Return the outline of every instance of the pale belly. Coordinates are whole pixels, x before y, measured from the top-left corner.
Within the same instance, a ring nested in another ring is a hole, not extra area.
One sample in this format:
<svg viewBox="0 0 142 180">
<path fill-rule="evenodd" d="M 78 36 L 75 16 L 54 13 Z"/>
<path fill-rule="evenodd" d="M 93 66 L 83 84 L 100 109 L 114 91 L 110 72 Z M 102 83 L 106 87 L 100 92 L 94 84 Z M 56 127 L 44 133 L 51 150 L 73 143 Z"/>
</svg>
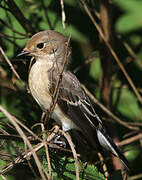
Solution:
<svg viewBox="0 0 142 180">
<path fill-rule="evenodd" d="M 32 67 L 29 74 L 29 87 L 32 95 L 37 102 L 44 111 L 48 111 L 46 110 L 50 108 L 50 105 L 52 101 L 51 97 L 49 93 L 49 81 L 47 77 L 47 71 L 43 71 L 43 69 L 41 72 L 41 68 L 38 66 L 39 65 L 35 63 Z"/>
<path fill-rule="evenodd" d="M 47 77 L 47 70 L 43 71 L 44 70 L 43 68 L 41 72 L 41 68 L 39 68 L 39 64 L 37 64 L 35 63 L 32 67 L 29 74 L 29 87 L 32 95 L 37 102 L 45 113 L 46 112 L 49 110 L 52 105 L 52 99 L 50 95 L 49 88 L 49 83 L 50 83 Z M 75 129 L 77 128 L 75 124 L 65 115 L 58 106 L 57 103 L 56 105 L 53 112 L 51 117 L 60 125 L 61 125 L 63 130 L 66 131 L 75 128 Z"/>
</svg>

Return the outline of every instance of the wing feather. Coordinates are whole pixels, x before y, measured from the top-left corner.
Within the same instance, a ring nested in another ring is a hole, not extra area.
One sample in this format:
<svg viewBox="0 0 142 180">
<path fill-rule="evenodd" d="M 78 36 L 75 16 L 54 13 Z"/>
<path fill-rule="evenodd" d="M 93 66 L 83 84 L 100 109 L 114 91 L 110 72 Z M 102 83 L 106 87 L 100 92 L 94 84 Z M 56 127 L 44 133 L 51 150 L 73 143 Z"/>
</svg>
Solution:
<svg viewBox="0 0 142 180">
<path fill-rule="evenodd" d="M 100 149 L 100 145 L 104 147 L 106 149 L 110 151 L 115 155 L 121 159 L 124 164 L 128 167 L 128 164 L 126 159 L 114 143 L 110 137 L 107 133 L 105 128 L 104 127 L 100 118 L 99 118 L 91 104 L 89 99 L 85 92 L 82 88 L 80 83 L 76 77 L 76 76 L 71 73 L 70 71 L 63 72 L 62 79 L 59 89 L 59 93 L 58 97 L 57 102 L 61 110 L 75 123 L 77 127 L 79 127 L 84 134 L 86 138 L 90 143 L 93 147 Z M 56 72 L 52 72 L 52 79 L 50 73 L 49 74 L 51 84 L 50 89 L 51 93 L 53 93 L 56 85 L 56 79 L 57 75 Z"/>
<path fill-rule="evenodd" d="M 94 110 L 90 101 L 88 97 L 82 88 L 80 83 L 76 77 L 76 76 L 71 73 L 70 71 L 67 71 L 62 74 L 62 80 L 59 89 L 59 93 L 57 102 L 63 111 L 68 109 L 69 110 L 64 112 L 67 114 L 72 112 L 73 114 L 77 113 L 77 117 L 71 120 L 77 125 L 78 123 L 79 125 L 84 123 L 87 124 L 89 125 L 87 126 L 92 126 L 93 128 L 97 128 L 101 122 L 101 121 Z M 52 79 L 50 79 L 51 84 L 50 88 L 50 92 L 53 94 L 56 84 L 56 79 L 57 75 L 52 73 Z M 86 114 L 88 118 L 86 120 L 85 114 Z M 78 117 L 81 116 L 81 119 Z M 48 76 L 51 77 L 51 75 Z M 65 107 L 66 105 L 66 109 Z"/>
</svg>

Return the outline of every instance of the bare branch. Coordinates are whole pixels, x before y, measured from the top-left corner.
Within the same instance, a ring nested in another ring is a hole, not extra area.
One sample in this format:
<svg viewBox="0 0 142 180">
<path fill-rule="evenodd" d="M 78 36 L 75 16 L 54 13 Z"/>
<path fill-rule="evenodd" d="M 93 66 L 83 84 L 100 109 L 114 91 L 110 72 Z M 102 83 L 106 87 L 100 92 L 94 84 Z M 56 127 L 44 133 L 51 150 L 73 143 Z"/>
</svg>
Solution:
<svg viewBox="0 0 142 180">
<path fill-rule="evenodd" d="M 68 59 L 67 58 L 68 52 L 68 48 L 70 40 L 70 38 L 69 36 L 67 43 L 65 55 L 61 71 L 57 70 L 59 71 L 58 74 L 59 72 L 58 76 L 55 89 L 53 95 L 52 99 L 52 103 L 49 109 L 49 113 L 48 117 L 50 117 L 55 107 L 57 100 L 60 86 L 62 79 L 62 74 L 64 70 L 65 66 L 66 63 Z M 56 55 L 55 58 L 56 60 Z"/>
<path fill-rule="evenodd" d="M 1 110 L 4 114 L 10 121 L 15 127 L 17 131 L 23 139 L 24 142 L 29 148 L 32 152 L 32 154 L 35 160 L 37 166 L 39 170 L 41 176 L 43 180 L 46 180 L 45 174 L 43 172 L 43 168 L 36 153 L 35 152 L 34 150 L 33 152 L 33 147 L 25 134 L 20 127 L 16 122 L 15 119 L 17 119 L 13 116 L 1 106 L 0 107 L 0 112 Z"/>
<path fill-rule="evenodd" d="M 132 80 L 128 74 L 120 60 L 110 44 L 104 36 L 104 35 L 101 29 L 95 20 L 85 2 L 86 1 L 81 0 L 81 1 L 86 12 L 90 18 L 92 22 L 98 31 L 101 37 L 104 41 L 106 45 L 110 51 L 112 55 L 116 61 L 121 70 L 125 76 L 130 85 L 137 97 L 140 103 L 142 104 L 142 98 L 134 84 Z"/>
<path fill-rule="evenodd" d="M 65 23 L 66 17 L 64 8 L 64 4 L 63 0 L 60 0 L 61 7 L 62 13 L 62 24 L 64 30 L 65 28 Z"/>
<path fill-rule="evenodd" d="M 25 84 L 21 79 L 19 75 L 10 61 L 3 50 L 1 46 L 0 47 L 0 51 L 3 56 L 4 57 L 6 61 L 9 65 L 11 69 L 15 75 L 21 82 L 25 88 Z"/>
<path fill-rule="evenodd" d="M 5 1 L 8 6 L 10 11 L 15 17 L 21 25 L 25 30 L 27 33 L 31 33 L 34 34 L 35 32 L 31 25 L 32 23 L 28 20 L 27 20 L 21 11 L 13 0 L 7 0 L 9 1 Z"/>
<path fill-rule="evenodd" d="M 28 35 L 17 31 L 18 30 L 13 29 L 13 27 L 8 24 L 0 18 L 0 22 L 10 29 L 11 31 L 25 37 L 30 37 Z"/>
<path fill-rule="evenodd" d="M 50 160 L 49 151 L 48 147 L 47 142 L 45 131 L 44 124 L 41 124 L 42 132 L 43 136 L 43 140 L 45 148 L 46 156 L 48 164 L 49 173 L 48 178 L 50 180 L 52 179 L 52 170 Z"/>
<path fill-rule="evenodd" d="M 108 109 L 95 98 L 83 84 L 82 86 L 87 94 L 99 107 L 111 117 L 120 124 L 123 125 L 123 126 L 129 128 L 127 129 L 136 130 L 138 131 L 139 129 L 140 128 L 136 127 L 129 125 L 129 123 L 123 121 L 115 115 Z"/>
<path fill-rule="evenodd" d="M 0 31 L 0 36 L 7 39 L 7 38 L 20 39 L 24 39 L 28 37 L 29 36 L 20 37 L 12 36 L 5 34 L 1 32 Z"/>
<path fill-rule="evenodd" d="M 142 133 L 138 134 L 137 135 L 126 139 L 120 142 L 116 143 L 118 146 L 122 146 L 130 144 L 136 141 L 138 141 L 142 139 Z"/>
<path fill-rule="evenodd" d="M 10 169 L 14 167 L 15 165 L 23 162 L 28 159 L 30 159 L 33 154 L 33 152 L 36 152 L 43 148 L 45 145 L 46 144 L 42 141 L 43 142 L 36 144 L 38 145 L 33 146 L 32 150 L 27 150 L 29 151 L 25 152 L 14 160 L 14 161 L 11 162 L 5 167 L 0 171 L 0 175 L 5 173 Z M 47 143 L 51 141 L 55 136 L 58 131 L 59 131 L 59 127 L 58 126 L 54 126 L 54 128 L 51 134 L 49 135 L 47 139 Z M 56 144 L 55 147 L 57 148 Z M 52 145 L 53 147 L 55 146 L 53 145 Z"/>
<path fill-rule="evenodd" d="M 74 147 L 75 147 L 73 143 L 69 134 L 70 133 L 65 133 L 64 131 L 60 130 L 59 129 L 59 133 L 60 131 L 67 140 L 70 146 L 74 157 L 75 163 L 76 176 L 76 180 L 77 180 L 81 179 L 79 177 L 79 171 L 78 160 L 76 151 Z"/>
</svg>

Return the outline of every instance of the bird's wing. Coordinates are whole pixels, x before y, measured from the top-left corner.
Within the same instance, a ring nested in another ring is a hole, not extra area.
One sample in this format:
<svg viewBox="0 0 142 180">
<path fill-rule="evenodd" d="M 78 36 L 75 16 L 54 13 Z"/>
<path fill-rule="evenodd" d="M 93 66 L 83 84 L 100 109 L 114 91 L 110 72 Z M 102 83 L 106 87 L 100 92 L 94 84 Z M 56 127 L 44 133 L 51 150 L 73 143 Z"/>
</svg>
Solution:
<svg viewBox="0 0 142 180">
<path fill-rule="evenodd" d="M 87 131 L 86 128 L 87 127 L 95 129 L 95 128 L 99 126 L 99 118 L 97 118 L 97 115 L 94 110 L 92 106 L 88 97 L 82 88 L 80 83 L 76 77 L 76 76 L 71 73 L 70 71 L 65 71 L 67 72 L 63 72 L 62 76 L 62 80 L 59 86 L 59 92 L 57 102 L 59 106 L 64 113 L 65 114 L 82 130 L 83 130 L 85 126 L 85 131 Z M 51 79 L 51 73 L 50 76 L 50 91 L 53 96 L 57 81 L 56 77 L 58 76 L 54 74 L 53 74 Z M 101 124 L 101 119 L 100 122 Z"/>
<path fill-rule="evenodd" d="M 123 155 L 114 143 L 113 141 L 107 133 L 105 128 L 102 123 L 101 119 L 99 117 L 96 113 L 88 97 L 85 92 L 82 88 L 80 83 L 74 74 L 73 74 L 69 71 L 64 71 L 62 75 L 62 79 L 60 84 L 59 87 L 59 92 L 57 102 L 60 108 L 68 118 L 75 123 L 77 127 L 79 127 L 90 143 L 97 148 L 97 147 L 101 145 L 102 146 L 106 149 L 111 152 L 122 160 L 122 161 L 126 166 L 127 168 L 127 161 Z M 53 72 L 52 77 L 50 73 L 50 81 L 51 83 L 50 90 L 53 95 L 57 81 L 55 77 L 58 77 Z"/>
</svg>

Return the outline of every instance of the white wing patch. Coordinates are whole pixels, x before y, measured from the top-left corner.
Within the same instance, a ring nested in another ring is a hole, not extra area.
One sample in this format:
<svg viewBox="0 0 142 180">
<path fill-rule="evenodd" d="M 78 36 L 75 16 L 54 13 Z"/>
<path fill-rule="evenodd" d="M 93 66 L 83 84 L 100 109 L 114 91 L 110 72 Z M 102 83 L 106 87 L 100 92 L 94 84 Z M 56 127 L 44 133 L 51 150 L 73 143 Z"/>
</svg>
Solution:
<svg viewBox="0 0 142 180">
<path fill-rule="evenodd" d="M 83 104 L 81 104 L 88 114 L 89 114 L 94 117 L 96 117 L 96 114 L 94 114 L 84 105 L 86 104 L 81 103 Z"/>
</svg>

